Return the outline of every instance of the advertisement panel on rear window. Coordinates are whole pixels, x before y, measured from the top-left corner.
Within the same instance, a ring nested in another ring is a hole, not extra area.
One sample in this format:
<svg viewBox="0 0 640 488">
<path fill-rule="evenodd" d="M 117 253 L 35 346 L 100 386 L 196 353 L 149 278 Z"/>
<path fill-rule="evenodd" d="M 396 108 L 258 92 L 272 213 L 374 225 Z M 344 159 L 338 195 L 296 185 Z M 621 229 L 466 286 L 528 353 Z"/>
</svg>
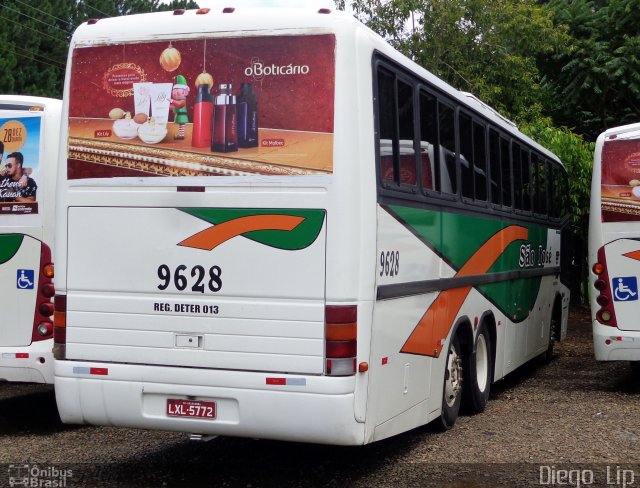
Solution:
<svg viewBox="0 0 640 488">
<path fill-rule="evenodd" d="M 333 170 L 333 141 L 335 37 L 331 35 L 271 36 L 163 41 L 77 48 L 72 55 L 69 118 L 68 179 L 75 179 L 142 176 L 305 175 L 331 174 Z"/>
<path fill-rule="evenodd" d="M 0 215 L 15 214 L 38 214 L 38 202 L 37 204 L 40 162 L 41 119 L 40 115 L 26 116 L 15 116 L 3 115 L 0 111 Z"/>
<path fill-rule="evenodd" d="M 602 153 L 602 173 L 601 184 L 602 206 L 602 217 L 605 222 L 640 220 L 640 140 L 620 140 L 605 141 Z"/>
</svg>

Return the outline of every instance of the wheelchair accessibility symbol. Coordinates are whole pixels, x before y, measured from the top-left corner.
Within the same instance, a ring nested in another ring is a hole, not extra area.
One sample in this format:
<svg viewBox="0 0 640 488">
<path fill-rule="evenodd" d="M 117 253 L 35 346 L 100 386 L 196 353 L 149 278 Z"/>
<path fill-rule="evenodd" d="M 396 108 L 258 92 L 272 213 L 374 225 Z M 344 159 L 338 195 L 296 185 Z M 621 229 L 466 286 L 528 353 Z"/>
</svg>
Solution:
<svg viewBox="0 0 640 488">
<path fill-rule="evenodd" d="M 614 301 L 633 301 L 638 300 L 638 286 L 636 277 L 613 277 Z"/>
<path fill-rule="evenodd" d="M 16 285 L 18 289 L 23 289 L 25 290 L 34 288 L 34 282 L 35 284 L 34 275 L 34 270 L 22 269 L 17 269 L 17 278 Z"/>
</svg>

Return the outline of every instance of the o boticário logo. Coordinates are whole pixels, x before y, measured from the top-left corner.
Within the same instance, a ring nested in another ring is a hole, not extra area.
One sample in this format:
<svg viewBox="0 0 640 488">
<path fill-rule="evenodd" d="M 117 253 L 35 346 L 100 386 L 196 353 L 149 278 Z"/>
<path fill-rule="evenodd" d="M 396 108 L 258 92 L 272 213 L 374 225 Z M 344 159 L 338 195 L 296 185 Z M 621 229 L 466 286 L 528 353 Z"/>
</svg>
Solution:
<svg viewBox="0 0 640 488">
<path fill-rule="evenodd" d="M 324 223 L 325 211 L 314 209 L 245 209 L 183 208 L 182 211 L 213 225 L 177 243 L 181 246 L 211 251 L 218 246 L 238 236 L 243 236 L 256 242 L 272 247 L 284 250 L 299 250 L 308 247 L 316 240 Z"/>
</svg>

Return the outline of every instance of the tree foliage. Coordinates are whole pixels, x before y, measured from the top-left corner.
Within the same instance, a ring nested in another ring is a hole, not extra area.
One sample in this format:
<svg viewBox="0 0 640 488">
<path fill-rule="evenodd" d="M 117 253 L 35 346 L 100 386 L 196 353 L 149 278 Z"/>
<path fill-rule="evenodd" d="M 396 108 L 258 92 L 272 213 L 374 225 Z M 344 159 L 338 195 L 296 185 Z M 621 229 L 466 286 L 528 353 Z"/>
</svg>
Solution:
<svg viewBox="0 0 640 488">
<path fill-rule="evenodd" d="M 409 57 L 457 88 L 471 92 L 509 117 L 523 119 L 534 119 L 543 109 L 549 97 L 541 86 L 537 60 L 539 56 L 551 56 L 567 42 L 566 30 L 553 25 L 553 13 L 546 5 L 540 5 L 533 0 L 514 1 L 510 0 L 355 0 L 352 5 L 357 16 Z"/>
<path fill-rule="evenodd" d="M 596 2 L 585 0 L 551 0 L 550 7 L 554 12 L 554 24 L 568 29 L 570 36 L 566 49 L 542 63 L 546 76 L 546 83 L 552 96 L 551 111 L 557 123 L 567 125 L 591 139 L 595 139 L 599 133 L 610 127 L 638 121 L 640 117 L 640 23 L 638 17 L 640 10 L 640 0 L 605 0 Z"/>
<path fill-rule="evenodd" d="M 590 196 L 590 185 L 593 155 L 595 147 L 595 143 L 585 141 L 583 137 L 574 133 L 566 127 L 555 127 L 550 118 L 540 118 L 521 125 L 520 130 L 558 156 L 563 163 L 569 175 L 570 205 L 574 225 L 582 231 L 581 236 L 586 239 L 586 230 L 588 223 Z"/>
<path fill-rule="evenodd" d="M 3 0 L 0 4 L 0 17 L 3 27 L 0 31 L 0 93 L 45 96 L 61 98 L 62 94 L 69 42 L 76 27 L 90 18 L 99 18 L 179 8 L 198 8 L 197 4 L 192 0 L 175 0 L 168 4 L 161 4 L 160 0 L 41 0 L 37 3 L 26 0 Z"/>
</svg>

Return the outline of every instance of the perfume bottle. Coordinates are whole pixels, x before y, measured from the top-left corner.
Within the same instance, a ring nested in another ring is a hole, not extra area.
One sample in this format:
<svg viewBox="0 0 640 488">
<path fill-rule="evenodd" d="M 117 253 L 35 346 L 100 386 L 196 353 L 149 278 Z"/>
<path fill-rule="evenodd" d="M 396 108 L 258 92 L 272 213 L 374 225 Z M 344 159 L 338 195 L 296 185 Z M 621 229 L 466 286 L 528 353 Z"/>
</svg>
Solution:
<svg viewBox="0 0 640 488">
<path fill-rule="evenodd" d="M 198 90 L 194 104 L 193 119 L 192 147 L 209 147 L 211 143 L 213 118 L 213 113 L 214 107 L 209 85 L 205 83 L 198 86 Z"/>
<path fill-rule="evenodd" d="M 258 147 L 258 123 L 257 100 L 253 90 L 253 83 L 241 83 L 240 93 L 237 99 L 238 127 L 238 146 L 243 148 Z"/>
<path fill-rule="evenodd" d="M 215 98 L 215 102 L 213 120 L 213 130 L 211 142 L 211 150 L 217 152 L 230 152 L 237 151 L 237 116 L 236 97 L 231 94 L 232 84 L 219 84 L 220 93 Z"/>
</svg>

